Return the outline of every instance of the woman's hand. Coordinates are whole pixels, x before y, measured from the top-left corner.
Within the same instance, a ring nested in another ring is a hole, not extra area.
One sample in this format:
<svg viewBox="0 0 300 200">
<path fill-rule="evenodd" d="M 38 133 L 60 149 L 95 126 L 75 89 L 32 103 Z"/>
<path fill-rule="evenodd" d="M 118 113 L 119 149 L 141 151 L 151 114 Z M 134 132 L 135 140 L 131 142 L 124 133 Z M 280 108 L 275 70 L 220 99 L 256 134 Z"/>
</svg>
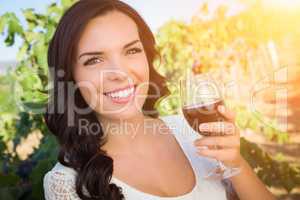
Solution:
<svg viewBox="0 0 300 200">
<path fill-rule="evenodd" d="M 249 165 L 242 157 L 240 153 L 240 137 L 238 128 L 234 125 L 235 114 L 231 111 L 227 109 L 223 106 L 219 106 L 218 108 L 219 112 L 228 120 L 225 122 L 220 122 L 204 123 L 199 126 L 200 131 L 221 135 L 223 136 L 206 136 L 199 139 L 195 140 L 194 145 L 199 149 L 198 153 L 203 156 L 214 158 L 223 162 L 226 166 L 231 167 L 237 167 L 242 170 L 239 174 L 230 178 L 234 188 L 238 195 L 241 200 L 249 200 L 258 199 L 271 200 L 275 200 L 275 198 L 270 191 L 267 190 L 267 189 L 253 171 Z"/>
<path fill-rule="evenodd" d="M 198 149 L 198 154 L 202 156 L 213 158 L 223 162 L 226 166 L 233 167 L 239 167 L 241 162 L 243 159 L 240 153 L 240 137 L 238 128 L 235 126 L 234 122 L 235 118 L 235 114 L 224 106 L 219 106 L 218 110 L 227 120 L 224 122 L 216 122 L 204 123 L 200 124 L 199 128 L 200 132 L 212 133 L 214 135 L 219 135 L 217 136 L 205 136 L 200 139 L 195 140 L 194 144 Z"/>
</svg>

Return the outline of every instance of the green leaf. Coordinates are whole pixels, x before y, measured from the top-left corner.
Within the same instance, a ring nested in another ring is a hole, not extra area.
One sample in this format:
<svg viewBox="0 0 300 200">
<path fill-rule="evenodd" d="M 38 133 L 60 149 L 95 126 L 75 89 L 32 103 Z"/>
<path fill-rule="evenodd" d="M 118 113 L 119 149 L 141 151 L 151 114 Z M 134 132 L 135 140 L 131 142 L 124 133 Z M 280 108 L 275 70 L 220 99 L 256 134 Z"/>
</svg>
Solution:
<svg viewBox="0 0 300 200">
<path fill-rule="evenodd" d="M 52 38 L 55 32 L 56 28 L 56 26 L 54 26 L 54 25 L 50 23 L 51 24 L 48 24 L 46 28 L 47 30 L 45 38 L 45 41 L 48 43 Z"/>
<path fill-rule="evenodd" d="M 34 10 L 33 8 L 30 8 L 22 10 L 22 12 L 27 21 L 30 22 L 37 24 L 36 21 L 37 19 L 35 13 L 34 15 Z"/>
<path fill-rule="evenodd" d="M 63 11 L 60 7 L 58 7 L 56 3 L 52 3 L 52 4 L 48 6 L 47 11 L 47 15 L 49 16 L 54 14 L 59 15 L 60 15 L 64 12 Z"/>
<path fill-rule="evenodd" d="M 29 45 L 25 44 L 21 47 L 20 48 L 17 54 L 16 59 L 19 61 L 24 60 L 28 52 L 28 46 Z"/>
<path fill-rule="evenodd" d="M 4 31 L 5 26 L 7 22 L 7 18 L 4 14 L 3 16 L 0 16 L 0 33 L 1 35 Z"/>
<path fill-rule="evenodd" d="M 76 0 L 61 0 L 61 3 L 64 9 L 65 9 L 71 6 L 75 1 Z"/>
<path fill-rule="evenodd" d="M 3 187 L 7 187 L 16 185 L 17 183 L 20 179 L 17 175 L 13 174 L 3 175 L 2 173 L 0 176 L 0 188 Z"/>
<path fill-rule="evenodd" d="M 25 63 L 22 63 L 22 65 L 18 67 L 17 72 L 16 70 L 17 76 L 18 77 L 16 77 L 19 84 L 24 90 L 40 90 L 43 88 L 42 83 L 39 76 L 39 72 L 38 69 L 35 69 L 30 66 L 26 66 Z"/>
<path fill-rule="evenodd" d="M 39 68 L 43 69 L 43 71 L 46 71 L 47 67 L 48 69 L 47 58 L 47 47 L 44 41 L 44 38 L 40 38 L 39 40 L 33 48 L 33 52 L 35 56 L 37 59 L 37 64 Z"/>
<path fill-rule="evenodd" d="M 4 22 L 2 21 L 1 23 L 7 24 L 8 28 L 7 30 L 8 34 L 5 40 L 5 44 L 8 46 L 12 46 L 14 44 L 15 40 L 15 35 L 17 34 L 22 35 L 23 31 L 24 31 L 19 21 L 19 20 L 14 13 L 7 13 L 1 17 Z M 1 25 L 3 30 L 3 28 L 5 26 Z"/>
<path fill-rule="evenodd" d="M 10 34 L 6 37 L 5 42 L 5 44 L 8 46 L 12 46 L 14 44 L 15 40 L 15 35 L 14 34 Z"/>
<path fill-rule="evenodd" d="M 32 43 L 37 40 L 40 36 L 39 35 L 41 34 L 34 32 L 26 32 L 24 33 L 25 37 L 25 38 L 27 42 Z"/>
<path fill-rule="evenodd" d="M 25 191 L 20 187 L 14 186 L 16 187 L 1 187 L 0 190 L 0 199 L 11 200 L 15 200 L 20 198 Z"/>
<path fill-rule="evenodd" d="M 19 20 L 14 13 L 11 13 L 10 17 L 9 28 L 9 32 L 12 34 L 17 34 L 15 33 L 21 34 L 23 33 L 23 29 L 21 25 Z"/>
<path fill-rule="evenodd" d="M 55 163 L 55 161 L 47 159 L 44 159 L 39 161 L 36 167 L 35 167 L 30 175 L 30 179 L 33 185 L 32 191 L 33 189 L 32 196 L 36 199 L 40 199 L 41 196 L 43 196 L 43 178 L 47 171 L 48 171 L 53 167 L 53 163 Z"/>
</svg>

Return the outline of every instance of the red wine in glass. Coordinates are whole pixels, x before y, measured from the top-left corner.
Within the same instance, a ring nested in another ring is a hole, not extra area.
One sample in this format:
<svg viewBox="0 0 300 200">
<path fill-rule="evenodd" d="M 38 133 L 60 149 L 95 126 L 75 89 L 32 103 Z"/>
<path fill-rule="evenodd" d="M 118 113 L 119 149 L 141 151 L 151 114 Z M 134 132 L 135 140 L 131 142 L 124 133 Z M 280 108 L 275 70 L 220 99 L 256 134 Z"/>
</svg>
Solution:
<svg viewBox="0 0 300 200">
<path fill-rule="evenodd" d="M 223 105 L 224 105 L 223 101 L 221 100 L 216 100 L 215 102 L 203 104 L 184 106 L 182 108 L 184 116 L 187 121 L 192 128 L 201 135 L 210 136 L 215 135 L 212 133 L 204 132 L 200 132 L 199 130 L 199 126 L 201 123 L 216 122 L 221 122 L 226 120 L 222 114 L 218 112 L 218 106 Z"/>
<path fill-rule="evenodd" d="M 227 137 L 225 136 L 221 136 L 225 133 L 220 133 L 204 132 L 199 130 L 199 125 L 203 123 L 216 122 L 222 122 L 227 120 L 220 112 L 219 114 L 218 108 L 220 105 L 224 106 L 223 98 L 219 86 L 213 78 L 208 74 L 195 74 L 191 73 L 186 75 L 180 83 L 180 88 L 182 107 L 182 111 L 185 118 L 191 128 L 203 136 L 208 137 L 212 136 Z M 204 178 L 215 179 L 225 179 L 236 175 L 240 173 L 240 169 L 236 168 L 226 167 L 221 161 L 217 161 L 216 166 L 208 172 Z"/>
</svg>

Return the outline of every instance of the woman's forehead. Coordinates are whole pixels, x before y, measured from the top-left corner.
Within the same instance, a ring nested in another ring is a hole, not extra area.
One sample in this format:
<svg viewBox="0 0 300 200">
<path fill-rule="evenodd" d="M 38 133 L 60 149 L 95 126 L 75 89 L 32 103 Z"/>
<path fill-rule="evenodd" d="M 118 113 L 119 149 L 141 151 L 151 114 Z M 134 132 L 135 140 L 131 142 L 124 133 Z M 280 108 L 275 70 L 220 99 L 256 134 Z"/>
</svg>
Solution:
<svg viewBox="0 0 300 200">
<path fill-rule="evenodd" d="M 79 41 L 79 45 L 78 46 L 80 51 L 93 50 L 90 48 L 100 49 L 104 51 L 111 49 L 121 48 L 130 41 L 139 40 L 138 28 L 134 21 L 128 16 L 118 11 L 113 11 L 101 16 L 97 17 L 93 19 L 89 22 L 84 30 L 82 35 Z"/>
</svg>

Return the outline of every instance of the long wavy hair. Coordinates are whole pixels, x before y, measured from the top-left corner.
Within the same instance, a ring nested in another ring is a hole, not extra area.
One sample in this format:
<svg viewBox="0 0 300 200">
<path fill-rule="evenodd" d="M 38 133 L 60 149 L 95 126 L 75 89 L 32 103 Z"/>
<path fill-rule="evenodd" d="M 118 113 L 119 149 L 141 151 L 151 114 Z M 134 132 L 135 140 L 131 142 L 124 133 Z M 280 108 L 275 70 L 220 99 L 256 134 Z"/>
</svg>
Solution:
<svg viewBox="0 0 300 200">
<path fill-rule="evenodd" d="M 88 112 L 83 114 L 78 112 L 75 108 L 89 108 L 89 106 L 80 93 L 79 89 L 75 91 L 73 96 L 69 93 L 72 87 L 68 87 L 71 83 L 76 84 L 73 78 L 72 70 L 75 60 L 75 55 L 80 37 L 85 27 L 90 20 L 96 17 L 104 15 L 112 11 L 118 11 L 123 13 L 130 17 L 137 25 L 142 44 L 145 50 L 150 69 L 149 75 L 150 83 L 155 83 L 160 90 L 160 95 L 155 98 L 147 98 L 143 106 L 143 111 L 147 111 L 151 117 L 157 117 L 158 114 L 154 107 L 156 101 L 160 97 L 169 93 L 165 85 L 165 79 L 153 68 L 153 62 L 158 54 L 155 48 L 155 39 L 150 29 L 140 15 L 130 6 L 118 0 L 82 0 L 77 2 L 67 10 L 59 22 L 55 33 L 49 45 L 48 54 L 48 64 L 53 82 L 53 88 L 44 118 L 49 129 L 56 137 L 60 146 L 58 161 L 64 165 L 72 168 L 77 171 L 76 182 L 76 191 L 79 197 L 84 200 L 117 200 L 124 199 L 121 188 L 115 184 L 110 183 L 113 171 L 113 160 L 101 147 L 105 142 L 104 133 L 94 111 Z M 82 119 L 86 120 L 90 123 L 97 123 L 99 128 L 97 134 L 88 132 L 92 130 L 86 129 L 82 130 L 79 124 Z M 156 88 L 149 87 L 148 95 L 154 94 Z M 70 120 L 74 122 L 69 124 Z"/>
</svg>

